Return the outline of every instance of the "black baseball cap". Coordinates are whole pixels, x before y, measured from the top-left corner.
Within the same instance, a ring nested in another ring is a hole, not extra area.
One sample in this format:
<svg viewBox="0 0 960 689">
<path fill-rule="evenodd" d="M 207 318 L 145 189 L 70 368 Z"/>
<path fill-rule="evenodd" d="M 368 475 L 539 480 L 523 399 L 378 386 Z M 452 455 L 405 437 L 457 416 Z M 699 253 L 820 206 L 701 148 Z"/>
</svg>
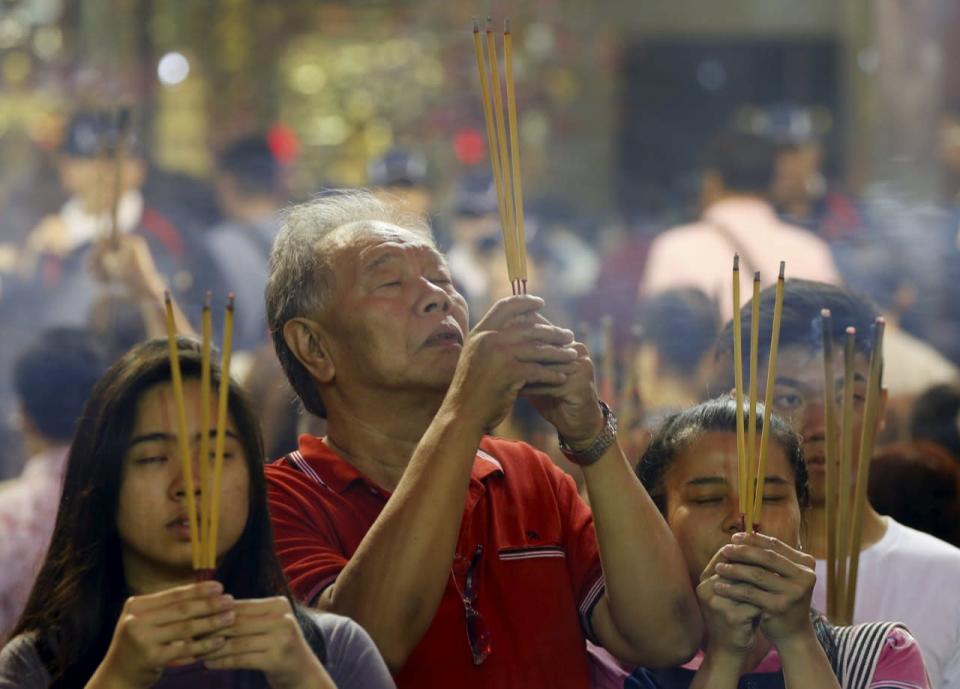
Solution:
<svg viewBox="0 0 960 689">
<path fill-rule="evenodd" d="M 133 131 L 131 112 L 129 108 L 119 108 L 113 111 L 103 110 L 85 110 L 74 113 L 66 129 L 60 151 L 64 154 L 77 157 L 91 158 L 106 155 L 114 155 L 121 140 L 125 142 L 127 154 L 140 155 L 138 141 Z"/>
</svg>

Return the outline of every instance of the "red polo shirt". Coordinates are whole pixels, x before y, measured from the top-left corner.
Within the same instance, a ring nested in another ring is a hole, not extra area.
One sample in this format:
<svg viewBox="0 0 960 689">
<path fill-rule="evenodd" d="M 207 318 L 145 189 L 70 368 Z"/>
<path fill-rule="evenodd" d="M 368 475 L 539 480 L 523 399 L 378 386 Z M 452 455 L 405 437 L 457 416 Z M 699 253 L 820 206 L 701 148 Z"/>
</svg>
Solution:
<svg viewBox="0 0 960 689">
<path fill-rule="evenodd" d="M 547 456 L 522 443 L 484 437 L 474 462 L 451 575 L 433 622 L 396 678 L 400 689 L 430 687 L 538 687 L 586 689 L 590 684 L 585 638 L 590 636 L 589 617 L 605 590 L 591 513 L 578 495 L 573 480 L 553 465 Z M 334 453 L 319 437 L 301 436 L 300 450 L 265 467 L 277 552 L 294 591 L 299 599 L 310 603 L 338 576 L 391 496 Z M 467 566 L 479 543 L 484 547 L 474 576 L 478 595 L 474 604 L 490 633 L 492 652 L 480 666 L 474 665 L 467 636 L 465 608 L 457 588 L 464 590 Z"/>
</svg>

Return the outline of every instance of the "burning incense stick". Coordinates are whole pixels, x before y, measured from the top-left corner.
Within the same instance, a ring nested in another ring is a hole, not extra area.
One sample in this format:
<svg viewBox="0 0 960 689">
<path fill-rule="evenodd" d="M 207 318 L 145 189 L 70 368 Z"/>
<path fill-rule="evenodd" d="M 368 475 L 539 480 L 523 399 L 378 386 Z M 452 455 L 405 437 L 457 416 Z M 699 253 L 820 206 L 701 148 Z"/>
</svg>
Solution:
<svg viewBox="0 0 960 689">
<path fill-rule="evenodd" d="M 197 519 L 197 512 L 194 492 L 192 460 L 187 436 L 186 419 L 180 361 L 172 302 L 169 292 L 165 292 L 166 321 L 172 385 L 176 410 L 178 446 L 181 460 L 184 489 L 186 495 L 192 552 L 193 569 L 201 569 L 200 538 Z"/>
<path fill-rule="evenodd" d="M 746 511 L 747 519 L 745 523 L 745 528 L 749 527 L 753 509 L 753 488 L 752 479 L 756 474 L 756 403 L 758 392 L 759 318 L 760 284 L 760 273 L 756 272 L 754 276 L 751 315 L 750 352 L 749 359 L 749 411 L 747 437 L 747 457 L 748 465 L 746 493 Z"/>
<path fill-rule="evenodd" d="M 854 364 L 856 329 L 848 326 L 845 334 L 843 396 L 841 415 L 840 469 L 837 482 L 838 490 L 838 518 L 837 534 L 838 540 L 837 551 L 839 560 L 837 568 L 837 581 L 841 582 L 837 597 L 838 615 L 837 624 L 848 624 L 844 614 L 846 607 L 846 583 L 850 544 L 850 483 L 852 444 L 853 433 L 852 428 Z"/>
<path fill-rule="evenodd" d="M 825 466 L 827 569 L 827 618 L 835 621 L 837 613 L 837 513 L 838 475 L 836 444 L 837 440 L 836 409 L 836 389 L 833 365 L 832 317 L 829 309 L 822 309 L 821 314 L 821 329 L 824 363 L 824 400 L 826 435 L 824 454 Z"/>
<path fill-rule="evenodd" d="M 488 144 L 498 201 L 498 206 L 509 278 L 514 294 L 526 293 L 527 272 L 522 190 L 520 176 L 519 137 L 516 110 L 516 100 L 512 63 L 512 37 L 508 19 L 504 31 L 504 47 L 507 111 L 505 116 L 501 87 L 498 55 L 491 21 L 488 17 L 486 32 L 486 52 L 480 37 L 479 21 L 474 20 L 474 45 L 480 79 Z M 510 134 L 508 143 L 507 129 L 508 125 Z"/>
<path fill-rule="evenodd" d="M 856 600 L 857 581 L 864 512 L 875 435 L 879 412 L 879 400 L 881 392 L 881 378 L 883 355 L 882 351 L 885 322 L 882 318 L 877 318 L 875 322 L 869 372 L 858 456 L 856 489 L 852 517 L 852 532 L 850 540 L 850 563 L 846 585 L 844 617 L 847 624 L 852 624 Z"/>
<path fill-rule="evenodd" d="M 512 55 L 512 35 L 510 29 L 510 21 L 508 17 L 505 21 L 504 30 L 504 53 L 507 106 L 510 146 L 510 157 L 512 165 L 513 194 L 512 203 L 514 208 L 515 230 L 514 234 L 517 245 L 517 258 L 518 278 L 521 282 L 521 292 L 526 293 L 527 272 L 526 247 L 523 205 L 523 197 L 520 167 L 519 139 Z"/>
<path fill-rule="evenodd" d="M 516 292 L 518 273 L 515 228 L 515 215 L 513 207 L 513 189 L 511 169 L 507 144 L 505 119 L 500 77 L 499 61 L 492 24 L 492 19 L 488 17 L 486 30 L 487 50 L 487 59 L 489 67 L 489 82 L 492 93 L 492 98 L 497 135 L 498 155 L 503 183 L 504 195 L 501 201 L 505 207 L 505 215 L 507 223 L 504 236 L 505 242 L 511 245 L 507 254 L 513 258 L 512 270 L 509 278 Z"/>
<path fill-rule="evenodd" d="M 624 384 L 621 389 L 618 406 L 620 421 L 620 428 L 623 435 L 628 435 L 639 415 L 640 410 L 637 361 L 642 335 L 642 327 L 635 324 L 631 329 L 630 344 L 625 358 L 626 370 L 623 376 Z"/>
<path fill-rule="evenodd" d="M 745 528 L 745 517 L 747 509 L 747 495 L 749 483 L 744 422 L 744 408 L 742 345 L 742 328 L 739 255 L 734 256 L 732 284 L 733 290 L 733 335 L 735 386 L 737 435 L 739 507 L 741 518 L 741 529 Z"/>
<path fill-rule="evenodd" d="M 212 338 L 211 293 L 206 292 L 202 315 L 201 382 L 201 397 L 199 451 L 201 486 L 200 494 L 201 500 L 200 516 L 201 520 L 201 548 L 203 555 L 202 569 L 212 570 L 214 565 L 208 559 L 207 552 L 203 545 L 209 543 L 212 505 L 212 495 L 209 458 L 210 454 L 210 442 L 209 431 L 210 427 L 211 377 L 211 342 Z"/>
<path fill-rule="evenodd" d="M 503 201 L 505 197 L 504 182 L 502 176 L 502 164 L 500 158 L 500 147 L 498 142 L 491 100 L 491 87 L 488 75 L 483 45 L 480 35 L 479 20 L 475 19 L 473 32 L 476 57 L 480 81 L 485 123 L 492 170 L 498 202 L 498 209 L 507 258 L 508 272 L 512 283 L 514 270 L 514 262 L 512 256 L 512 246 L 507 237 L 509 224 L 506 215 L 506 206 Z"/>
<path fill-rule="evenodd" d="M 115 250 L 119 247 L 119 206 L 123 190 L 123 176 L 127 153 L 127 139 L 130 123 L 130 111 L 124 108 L 119 108 L 116 115 L 117 139 L 114 154 L 114 165 L 113 194 L 111 208 L 111 224 L 109 238 L 110 247 Z"/>
<path fill-rule="evenodd" d="M 609 400 L 612 404 L 615 397 L 616 385 L 616 362 L 615 347 L 614 324 L 613 317 L 605 314 L 601 319 L 602 357 L 602 370 L 601 395 L 604 400 Z"/>
<path fill-rule="evenodd" d="M 215 452 L 212 494 L 210 537 L 207 545 L 208 549 L 207 560 L 212 569 L 216 566 L 217 545 L 219 522 L 221 483 L 227 420 L 227 411 L 229 394 L 230 368 L 234 314 L 234 296 L 231 292 L 228 298 L 225 317 L 223 337 L 223 345 L 217 413 L 217 421 L 215 443 Z"/>
<path fill-rule="evenodd" d="M 771 430 L 772 402 L 776 379 L 776 371 L 783 302 L 785 263 L 781 261 L 775 292 L 775 300 L 767 367 L 767 372 L 764 405 L 764 420 L 761 435 L 758 466 L 756 476 L 756 489 L 749 527 L 753 530 L 760 528 L 763 504 L 763 496 L 765 481 L 766 454 Z"/>
</svg>

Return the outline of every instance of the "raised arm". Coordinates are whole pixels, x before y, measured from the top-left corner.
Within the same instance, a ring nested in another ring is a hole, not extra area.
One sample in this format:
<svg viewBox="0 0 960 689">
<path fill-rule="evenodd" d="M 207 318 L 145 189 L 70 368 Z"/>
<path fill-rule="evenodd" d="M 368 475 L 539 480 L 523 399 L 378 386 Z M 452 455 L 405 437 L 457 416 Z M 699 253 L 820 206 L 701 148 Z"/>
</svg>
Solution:
<svg viewBox="0 0 960 689">
<path fill-rule="evenodd" d="M 619 444 L 614 441 L 596 462 L 583 469 L 592 508 L 606 587 L 605 595 L 595 607 L 590 622 L 595 635 L 605 648 L 621 659 L 652 667 L 670 666 L 685 661 L 695 653 L 701 640 L 701 620 L 682 554 L 667 525 L 633 472 Z M 533 399 L 539 410 L 550 421 L 574 451 L 589 448 L 605 426 L 593 382 L 594 372 L 586 346 L 577 343 L 578 358 L 566 383 Z"/>
<path fill-rule="evenodd" d="M 470 334 L 465 342 L 454 378 L 444 402 L 417 447 L 392 496 L 333 585 L 322 593 L 316 606 L 353 618 L 370 633 L 391 670 L 400 669 L 431 623 L 449 578 L 472 466 L 482 435 L 509 411 L 519 390 L 526 385 L 560 385 L 567 376 L 549 364 L 570 362 L 577 354 L 567 346 L 573 339 L 571 332 L 526 318 L 544 305 L 538 297 L 512 297 L 498 302 Z"/>
</svg>

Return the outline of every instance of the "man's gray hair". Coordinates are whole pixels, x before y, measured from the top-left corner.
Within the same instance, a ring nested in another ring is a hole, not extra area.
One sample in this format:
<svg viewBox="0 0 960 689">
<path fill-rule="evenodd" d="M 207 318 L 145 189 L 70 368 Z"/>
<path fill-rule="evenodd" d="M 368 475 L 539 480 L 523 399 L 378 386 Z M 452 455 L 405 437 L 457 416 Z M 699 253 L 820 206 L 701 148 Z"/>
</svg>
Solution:
<svg viewBox="0 0 960 689">
<path fill-rule="evenodd" d="M 326 417 L 325 407 L 310 373 L 294 355 L 283 337 L 283 326 L 292 318 L 316 315 L 327 306 L 335 285 L 331 247 L 326 240 L 336 231 L 343 228 L 360 230 L 375 222 L 392 224 L 421 235 L 432 243 L 434 238 L 424 217 L 403 211 L 402 207 L 387 202 L 365 190 L 345 190 L 327 193 L 289 210 L 272 248 L 270 259 L 270 273 L 265 292 L 266 316 L 278 358 L 291 384 L 307 411 L 321 417 Z"/>
</svg>

